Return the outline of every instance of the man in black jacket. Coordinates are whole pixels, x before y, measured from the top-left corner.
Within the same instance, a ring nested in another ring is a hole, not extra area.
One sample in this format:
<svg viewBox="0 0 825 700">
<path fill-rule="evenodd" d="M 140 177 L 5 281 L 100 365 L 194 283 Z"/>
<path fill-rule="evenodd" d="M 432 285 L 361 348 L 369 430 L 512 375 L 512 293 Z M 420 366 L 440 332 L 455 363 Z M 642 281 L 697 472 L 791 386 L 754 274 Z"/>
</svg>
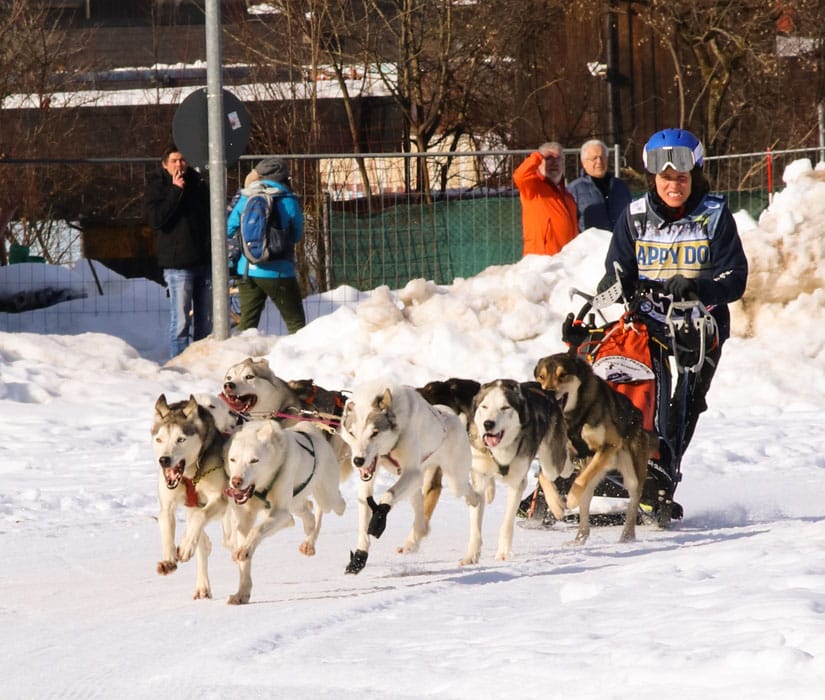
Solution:
<svg viewBox="0 0 825 700">
<path fill-rule="evenodd" d="M 189 168 L 182 154 L 173 143 L 162 154 L 162 168 L 149 176 L 144 201 L 145 220 L 156 232 L 156 255 L 163 272 L 170 300 L 169 351 L 171 358 L 181 353 L 190 344 L 190 324 L 192 328 L 192 340 L 200 340 L 212 331 L 212 302 L 209 197 L 208 187 L 195 170 Z"/>
</svg>

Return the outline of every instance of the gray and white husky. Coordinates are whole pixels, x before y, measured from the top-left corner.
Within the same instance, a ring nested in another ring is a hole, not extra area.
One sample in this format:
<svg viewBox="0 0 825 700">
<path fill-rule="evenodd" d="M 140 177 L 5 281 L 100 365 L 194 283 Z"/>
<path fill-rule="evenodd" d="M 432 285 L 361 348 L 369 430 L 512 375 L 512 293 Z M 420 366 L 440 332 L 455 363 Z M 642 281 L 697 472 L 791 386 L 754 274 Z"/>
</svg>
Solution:
<svg viewBox="0 0 825 700">
<path fill-rule="evenodd" d="M 299 397 L 290 388 L 287 382 L 275 375 L 266 359 L 256 360 L 250 357 L 228 368 L 225 374 L 221 396 L 232 409 L 251 418 L 265 418 L 272 417 L 281 412 L 301 407 Z"/>
<path fill-rule="evenodd" d="M 193 597 L 197 599 L 212 597 L 207 564 L 212 545 L 203 527 L 210 521 L 225 516 L 227 501 L 224 493 L 227 483 L 224 467 L 225 442 L 209 410 L 199 404 L 194 397 L 169 404 L 164 394 L 160 394 L 154 408 L 154 419 L 151 431 L 154 453 L 159 469 L 158 481 L 159 521 L 161 540 L 161 560 L 157 565 L 158 574 L 166 575 L 176 570 L 178 562 L 186 562 L 196 553 L 197 570 L 196 585 Z M 179 545 L 175 547 L 175 516 L 178 507 L 184 507 L 186 514 L 186 529 Z M 224 542 L 228 542 L 229 524 L 224 519 Z"/>
<path fill-rule="evenodd" d="M 491 484 L 497 478 L 507 486 L 507 500 L 498 539 L 496 558 L 502 561 L 511 557 L 515 516 L 526 486 L 529 467 L 536 456 L 540 464 L 539 479 L 551 511 L 558 520 L 563 516 L 564 506 L 553 482 L 559 476 L 570 476 L 574 467 L 567 455 L 567 438 L 562 412 L 554 397 L 535 382 L 519 382 L 509 379 L 498 379 L 482 385 L 475 397 L 473 407 L 473 421 L 468 427 L 473 448 L 472 482 L 477 493 L 492 493 Z M 481 531 L 484 509 L 484 500 L 472 512 L 472 552 L 462 563 L 478 563 L 481 547 Z"/>
<path fill-rule="evenodd" d="M 413 387 L 396 385 L 380 380 L 357 387 L 345 406 L 340 429 L 342 437 L 351 449 L 353 465 L 360 475 L 358 494 L 359 526 L 357 546 L 346 569 L 346 573 L 358 573 L 366 564 L 371 536 L 380 537 L 385 528 L 387 513 L 400 500 L 408 498 L 413 506 L 414 515 L 412 528 L 406 541 L 397 551 L 404 553 L 417 551 L 421 540 L 429 532 L 429 522 L 425 514 L 424 495 L 439 467 L 449 488 L 456 496 L 464 498 L 469 505 L 477 505 L 480 499 L 472 489 L 469 479 L 472 458 L 468 436 L 462 421 L 446 407 L 430 405 Z M 383 467 L 399 478 L 376 501 L 373 497 L 377 467 Z"/>
</svg>

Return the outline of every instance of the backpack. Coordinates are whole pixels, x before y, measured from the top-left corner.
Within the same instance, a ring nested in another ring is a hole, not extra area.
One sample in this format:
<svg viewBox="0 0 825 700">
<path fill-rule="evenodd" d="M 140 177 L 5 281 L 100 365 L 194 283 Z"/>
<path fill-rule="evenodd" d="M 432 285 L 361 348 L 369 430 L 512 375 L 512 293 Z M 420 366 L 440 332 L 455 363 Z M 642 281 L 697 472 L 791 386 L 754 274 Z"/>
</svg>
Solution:
<svg viewBox="0 0 825 700">
<path fill-rule="evenodd" d="M 294 260 L 294 244 L 291 223 L 288 221 L 283 224 L 278 204 L 281 199 L 292 194 L 273 187 L 268 187 L 263 183 L 255 183 L 251 188 L 240 218 L 239 238 L 244 255 L 251 264 L 258 264 L 278 260 Z"/>
</svg>

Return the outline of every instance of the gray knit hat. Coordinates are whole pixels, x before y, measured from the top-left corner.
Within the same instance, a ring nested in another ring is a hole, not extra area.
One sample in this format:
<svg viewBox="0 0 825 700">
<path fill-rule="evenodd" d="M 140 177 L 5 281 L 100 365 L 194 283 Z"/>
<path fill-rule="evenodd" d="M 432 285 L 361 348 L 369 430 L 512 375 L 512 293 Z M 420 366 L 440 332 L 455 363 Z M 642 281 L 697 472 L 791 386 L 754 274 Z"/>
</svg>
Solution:
<svg viewBox="0 0 825 700">
<path fill-rule="evenodd" d="M 282 158 L 275 157 L 273 158 L 267 158 L 258 163 L 254 169 L 262 179 L 270 180 L 276 182 L 286 182 L 289 178 L 289 171 L 287 162 Z"/>
</svg>

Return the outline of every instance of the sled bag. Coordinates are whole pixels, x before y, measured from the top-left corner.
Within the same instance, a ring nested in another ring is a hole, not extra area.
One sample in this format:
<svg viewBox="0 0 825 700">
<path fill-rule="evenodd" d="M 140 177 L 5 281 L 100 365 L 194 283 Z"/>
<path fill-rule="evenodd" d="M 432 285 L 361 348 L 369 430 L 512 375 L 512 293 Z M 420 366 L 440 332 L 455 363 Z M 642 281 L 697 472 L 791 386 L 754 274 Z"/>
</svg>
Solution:
<svg viewBox="0 0 825 700">
<path fill-rule="evenodd" d="M 620 320 L 606 330 L 603 339 L 591 348 L 587 359 L 592 365 L 594 373 L 604 379 L 617 391 L 627 396 L 641 412 L 645 429 L 655 433 L 654 425 L 656 397 L 655 375 L 652 368 L 648 331 L 645 325 L 638 322 L 632 324 Z"/>
</svg>

